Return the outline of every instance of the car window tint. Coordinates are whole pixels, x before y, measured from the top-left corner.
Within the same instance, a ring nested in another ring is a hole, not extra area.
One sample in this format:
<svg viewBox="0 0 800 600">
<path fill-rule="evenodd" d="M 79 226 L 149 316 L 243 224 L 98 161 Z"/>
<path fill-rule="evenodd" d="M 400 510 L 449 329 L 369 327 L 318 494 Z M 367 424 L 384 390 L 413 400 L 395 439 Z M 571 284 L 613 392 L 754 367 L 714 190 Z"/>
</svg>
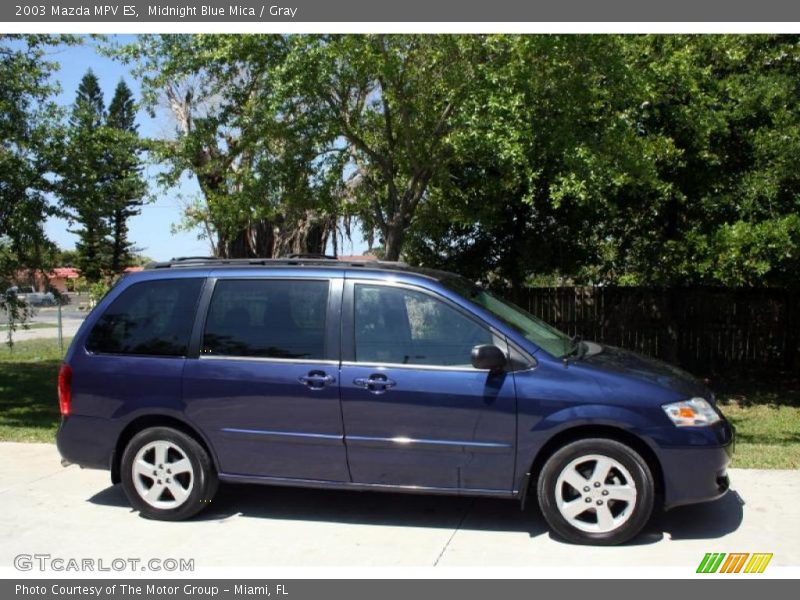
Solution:
<svg viewBox="0 0 800 600">
<path fill-rule="evenodd" d="M 494 343 L 492 334 L 488 330 L 444 302 L 426 294 L 402 288 L 357 284 L 355 288 L 355 352 L 357 362 L 367 362 L 445 366 L 469 366 L 471 362 L 471 352 L 474 345 Z"/>
<path fill-rule="evenodd" d="M 209 310 L 203 340 L 203 353 L 212 355 L 304 359 L 324 359 L 325 325 L 329 282 L 308 280 L 219 280 L 216 285 Z"/>
<path fill-rule="evenodd" d="M 198 278 L 176 279 L 147 281 L 133 284 L 111 303 L 94 326 L 87 339 L 86 348 L 89 352 L 103 353 L 168 356 L 182 356 L 186 353 L 194 319 L 197 302 L 203 279 Z"/>
</svg>

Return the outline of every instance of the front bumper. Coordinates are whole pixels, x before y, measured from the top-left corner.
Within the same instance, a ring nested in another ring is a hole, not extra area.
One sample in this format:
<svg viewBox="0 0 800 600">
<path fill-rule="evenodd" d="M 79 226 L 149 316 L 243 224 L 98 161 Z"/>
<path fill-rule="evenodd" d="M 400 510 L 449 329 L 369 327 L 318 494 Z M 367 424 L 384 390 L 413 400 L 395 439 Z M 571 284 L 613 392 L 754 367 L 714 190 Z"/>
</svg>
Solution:
<svg viewBox="0 0 800 600">
<path fill-rule="evenodd" d="M 696 445 L 677 447 L 661 447 L 659 451 L 664 481 L 664 509 L 669 509 L 684 505 L 711 501 L 719 498 L 727 492 L 730 486 L 727 470 L 732 458 L 735 446 L 735 429 L 729 422 L 723 421 L 708 432 L 718 443 L 713 445 Z"/>
</svg>

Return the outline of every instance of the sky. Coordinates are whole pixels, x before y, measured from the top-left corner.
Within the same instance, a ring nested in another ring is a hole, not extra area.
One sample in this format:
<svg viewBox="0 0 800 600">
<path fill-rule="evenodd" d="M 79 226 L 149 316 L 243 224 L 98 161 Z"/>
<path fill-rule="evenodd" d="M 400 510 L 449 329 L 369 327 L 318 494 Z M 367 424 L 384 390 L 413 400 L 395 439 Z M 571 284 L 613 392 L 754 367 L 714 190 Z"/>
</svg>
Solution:
<svg viewBox="0 0 800 600">
<path fill-rule="evenodd" d="M 199 231 L 173 231 L 173 227 L 182 221 L 182 203 L 198 197 L 200 192 L 195 178 L 189 174 L 185 175 L 177 187 L 167 191 L 156 185 L 154 179 L 159 167 L 147 164 L 145 171 L 154 201 L 144 205 L 140 215 L 131 218 L 129 222 L 130 239 L 143 255 L 156 260 L 167 260 L 173 257 L 205 255 L 212 254 L 207 240 L 198 239 Z M 140 84 L 131 73 L 131 67 L 101 55 L 97 50 L 98 42 L 87 37 L 82 45 L 57 48 L 48 57 L 61 65 L 52 77 L 59 83 L 61 91 L 57 98 L 58 104 L 67 107 L 72 105 L 81 78 L 91 68 L 100 81 L 106 106 L 110 101 L 115 87 L 121 78 L 125 80 L 138 100 L 140 96 Z M 174 125 L 166 114 L 160 114 L 153 118 L 141 109 L 136 119 L 142 137 L 160 137 L 173 130 Z M 45 225 L 46 235 L 64 249 L 73 249 L 77 237 L 68 231 L 69 225 L 64 219 L 50 218 Z M 367 250 L 359 231 L 354 231 L 352 243 L 345 239 L 340 255 L 360 254 Z M 110 40 L 122 43 L 133 41 L 135 36 L 112 36 Z"/>
</svg>

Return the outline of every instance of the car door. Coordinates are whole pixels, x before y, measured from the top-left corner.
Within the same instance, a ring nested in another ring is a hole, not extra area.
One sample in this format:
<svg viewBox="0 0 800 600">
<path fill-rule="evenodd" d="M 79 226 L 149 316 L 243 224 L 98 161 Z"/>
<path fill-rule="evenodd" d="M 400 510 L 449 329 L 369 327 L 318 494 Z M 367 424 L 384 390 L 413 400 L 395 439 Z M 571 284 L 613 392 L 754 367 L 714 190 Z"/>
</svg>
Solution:
<svg viewBox="0 0 800 600">
<path fill-rule="evenodd" d="M 305 276 L 288 278 L 278 273 L 268 277 L 220 277 L 214 282 L 200 336 L 198 358 L 188 361 L 184 373 L 184 396 L 191 419 L 201 427 L 213 444 L 222 473 L 234 475 L 338 481 L 349 481 L 344 443 L 338 384 L 339 347 L 339 325 L 342 281 L 341 276 Z"/>
<path fill-rule="evenodd" d="M 512 373 L 491 373 L 471 367 L 471 351 L 474 345 L 492 343 L 507 351 L 505 339 L 443 297 L 411 285 L 370 280 L 346 280 L 343 307 L 343 361 L 341 367 L 341 395 L 349 465 L 353 483 L 504 492 L 511 491 L 515 457 L 516 403 Z"/>
</svg>

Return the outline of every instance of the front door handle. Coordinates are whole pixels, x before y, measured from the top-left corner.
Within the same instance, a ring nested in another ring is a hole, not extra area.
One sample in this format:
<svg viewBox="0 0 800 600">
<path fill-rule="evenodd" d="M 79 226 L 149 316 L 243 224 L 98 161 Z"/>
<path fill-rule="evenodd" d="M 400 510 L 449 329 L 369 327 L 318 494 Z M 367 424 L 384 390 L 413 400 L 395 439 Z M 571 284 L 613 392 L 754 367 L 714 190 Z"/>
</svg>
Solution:
<svg viewBox="0 0 800 600">
<path fill-rule="evenodd" d="M 304 384 L 311 389 L 316 390 L 323 389 L 326 385 L 335 383 L 335 378 L 322 371 L 310 371 L 309 374 L 298 377 L 298 381 Z"/>
<path fill-rule="evenodd" d="M 365 388 L 370 392 L 374 394 L 383 394 L 390 388 L 396 385 L 397 382 L 381 374 L 374 374 L 367 378 L 357 378 L 352 381 L 356 386 Z"/>
</svg>

